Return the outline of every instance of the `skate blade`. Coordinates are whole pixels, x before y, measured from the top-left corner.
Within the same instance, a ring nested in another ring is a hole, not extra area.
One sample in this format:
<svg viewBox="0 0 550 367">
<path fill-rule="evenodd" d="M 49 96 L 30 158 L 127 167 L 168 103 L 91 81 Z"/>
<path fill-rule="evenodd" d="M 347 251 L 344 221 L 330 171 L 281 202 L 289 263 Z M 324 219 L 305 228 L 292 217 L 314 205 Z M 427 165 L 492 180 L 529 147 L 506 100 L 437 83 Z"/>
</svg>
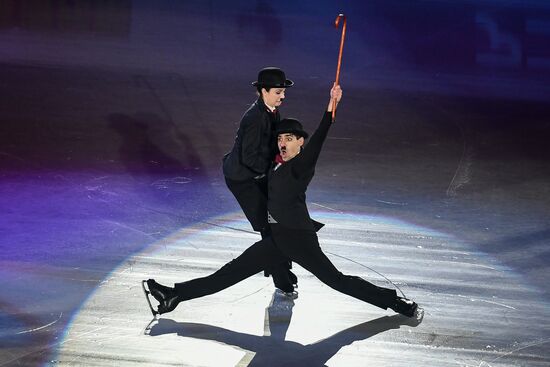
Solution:
<svg viewBox="0 0 550 367">
<path fill-rule="evenodd" d="M 150 335 L 151 332 L 153 327 L 157 324 L 158 324 L 159 320 L 157 317 L 158 316 L 154 316 L 152 320 L 148 323 L 143 332 L 144 335 Z"/>
<path fill-rule="evenodd" d="M 275 290 L 280 294 L 288 298 L 293 299 L 297 299 L 298 297 L 298 292 L 296 291 L 289 292 L 285 292 L 279 289 Z"/>
<path fill-rule="evenodd" d="M 142 280 L 141 284 L 148 305 L 155 319 L 158 314 L 159 316 L 159 312 L 153 308 L 153 306 L 150 299 L 150 291 L 147 289 L 146 284 L 146 280 Z"/>
</svg>

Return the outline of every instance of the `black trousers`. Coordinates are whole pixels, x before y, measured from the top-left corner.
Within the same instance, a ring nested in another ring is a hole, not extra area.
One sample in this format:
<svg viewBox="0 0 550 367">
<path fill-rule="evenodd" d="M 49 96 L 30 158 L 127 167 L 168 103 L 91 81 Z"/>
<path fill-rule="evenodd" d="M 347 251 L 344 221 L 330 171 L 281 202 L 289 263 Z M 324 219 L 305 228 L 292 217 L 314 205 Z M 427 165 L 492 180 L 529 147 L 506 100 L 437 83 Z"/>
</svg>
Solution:
<svg viewBox="0 0 550 367">
<path fill-rule="evenodd" d="M 244 213 L 254 230 L 260 232 L 264 238 L 269 231 L 269 225 L 267 219 L 267 175 L 259 179 L 251 179 L 240 181 L 236 181 L 225 177 L 226 185 L 235 197 Z M 267 276 L 272 275 L 276 287 L 286 290 L 293 289 L 292 281 L 289 277 L 288 269 L 293 268 L 289 261 L 265 270 L 264 275 Z"/>
<path fill-rule="evenodd" d="M 334 266 L 322 251 L 319 245 L 315 231 L 296 230 L 285 228 L 277 223 L 271 226 L 273 236 L 264 238 L 247 249 L 238 257 L 225 265 L 214 273 L 206 277 L 195 279 L 175 285 L 176 291 L 183 301 L 204 296 L 218 292 L 235 284 L 265 269 L 275 267 L 290 259 L 299 264 L 314 275 L 324 283 L 336 290 L 353 297 L 385 309 L 394 303 L 396 296 L 396 290 L 376 286 L 359 277 L 343 274 Z"/>
<path fill-rule="evenodd" d="M 226 177 L 225 180 L 227 186 L 235 197 L 244 213 L 254 230 L 260 232 L 266 229 L 268 225 L 267 218 L 267 176 L 260 179 L 250 179 L 242 181 L 238 181 L 232 180 Z"/>
</svg>

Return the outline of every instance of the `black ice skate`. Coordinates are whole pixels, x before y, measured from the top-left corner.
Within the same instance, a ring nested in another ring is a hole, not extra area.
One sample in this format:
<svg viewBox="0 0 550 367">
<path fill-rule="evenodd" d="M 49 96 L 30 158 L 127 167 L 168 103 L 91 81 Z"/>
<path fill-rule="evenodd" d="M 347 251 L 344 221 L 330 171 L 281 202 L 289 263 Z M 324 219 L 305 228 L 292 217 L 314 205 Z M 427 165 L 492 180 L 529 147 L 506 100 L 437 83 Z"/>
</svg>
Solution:
<svg viewBox="0 0 550 367">
<path fill-rule="evenodd" d="M 409 299 L 402 297 L 397 297 L 394 304 L 389 307 L 396 312 L 406 316 L 411 317 L 415 316 L 415 313 L 418 307 L 418 305 L 413 301 Z"/>
<path fill-rule="evenodd" d="M 153 279 L 149 279 L 146 281 L 142 281 L 142 285 L 146 293 L 147 299 L 150 306 L 151 306 L 149 294 L 155 298 L 159 303 L 157 310 L 151 307 L 153 313 L 162 314 L 170 312 L 174 310 L 178 305 L 181 301 L 179 297 L 174 288 L 169 287 L 162 285 L 158 283 Z M 145 283 L 147 284 L 147 288 L 145 287 Z"/>
</svg>

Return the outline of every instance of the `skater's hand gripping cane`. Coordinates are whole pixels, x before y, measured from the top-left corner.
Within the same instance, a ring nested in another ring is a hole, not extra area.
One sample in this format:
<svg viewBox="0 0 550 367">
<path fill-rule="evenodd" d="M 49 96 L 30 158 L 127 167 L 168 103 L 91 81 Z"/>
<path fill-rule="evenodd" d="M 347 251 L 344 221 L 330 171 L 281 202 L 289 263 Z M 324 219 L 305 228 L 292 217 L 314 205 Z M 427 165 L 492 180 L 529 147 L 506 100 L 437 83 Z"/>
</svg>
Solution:
<svg viewBox="0 0 550 367">
<path fill-rule="evenodd" d="M 342 56 L 344 44 L 346 29 L 346 18 L 344 14 L 339 14 L 336 19 L 335 22 L 335 27 L 338 28 L 341 18 L 343 21 L 342 31 L 338 59 L 336 75 L 335 84 L 337 87 L 339 84 L 340 70 L 341 66 Z M 336 108 L 336 103 L 334 103 L 332 110 L 332 120 L 333 122 L 335 118 Z"/>
<path fill-rule="evenodd" d="M 340 86 L 335 83 L 332 88 L 330 92 L 330 99 L 328 104 L 327 109 L 328 112 L 332 112 L 334 117 L 334 112 L 337 105 L 340 101 L 342 97 L 342 90 Z M 333 116 L 333 120 L 334 122 L 334 118 Z"/>
</svg>

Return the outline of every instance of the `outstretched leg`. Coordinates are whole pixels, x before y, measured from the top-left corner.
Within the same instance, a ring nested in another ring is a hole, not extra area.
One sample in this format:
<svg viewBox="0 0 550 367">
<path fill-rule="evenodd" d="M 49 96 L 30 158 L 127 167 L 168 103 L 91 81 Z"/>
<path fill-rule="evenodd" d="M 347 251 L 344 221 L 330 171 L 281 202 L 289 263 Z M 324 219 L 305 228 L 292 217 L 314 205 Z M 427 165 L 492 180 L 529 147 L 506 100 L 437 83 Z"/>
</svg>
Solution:
<svg viewBox="0 0 550 367">
<path fill-rule="evenodd" d="M 377 286 L 359 277 L 347 275 L 340 272 L 331 262 L 322 251 L 319 245 L 316 233 L 313 231 L 295 230 L 284 228 L 279 225 L 273 225 L 272 228 L 274 240 L 277 247 L 287 256 L 313 274 L 324 283 L 336 290 L 384 309 L 391 308 L 395 310 L 396 305 L 401 307 L 397 312 L 411 316 L 416 308 L 416 304 L 406 307 L 397 295 L 395 290 Z"/>
<path fill-rule="evenodd" d="M 253 244 L 239 256 L 225 265 L 214 273 L 208 276 L 187 281 L 180 283 L 176 283 L 174 288 L 168 287 L 158 283 L 154 279 L 149 279 L 146 283 L 151 294 L 159 301 L 158 312 L 160 314 L 166 313 L 175 309 L 180 302 L 204 296 L 218 292 L 235 284 L 249 277 L 274 264 L 281 263 L 289 260 L 274 246 L 271 236 Z"/>
<path fill-rule="evenodd" d="M 288 260 L 283 255 L 275 246 L 269 236 L 254 244 L 246 250 L 239 256 L 225 265 L 217 271 L 209 276 L 175 284 L 175 290 L 182 301 L 204 296 L 218 292 L 235 284 L 261 271 L 272 264 L 282 263 Z"/>
</svg>

